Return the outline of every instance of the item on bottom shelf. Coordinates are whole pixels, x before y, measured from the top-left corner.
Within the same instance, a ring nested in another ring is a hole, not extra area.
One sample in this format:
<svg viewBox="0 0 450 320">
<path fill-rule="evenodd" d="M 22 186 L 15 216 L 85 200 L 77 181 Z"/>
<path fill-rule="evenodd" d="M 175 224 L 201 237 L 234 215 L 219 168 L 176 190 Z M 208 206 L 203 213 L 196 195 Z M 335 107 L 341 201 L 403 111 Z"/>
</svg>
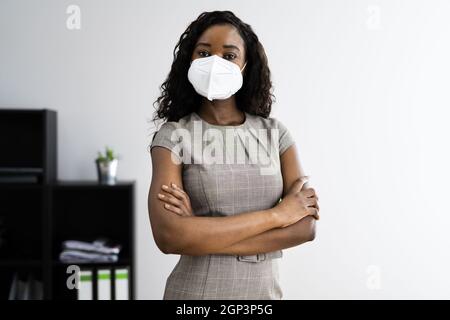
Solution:
<svg viewBox="0 0 450 320">
<path fill-rule="evenodd" d="M 42 300 L 43 298 L 43 283 L 33 278 L 30 285 L 30 299 L 33 300 Z"/>
<path fill-rule="evenodd" d="M 77 300 L 91 300 L 95 299 L 100 300 L 110 300 L 114 298 L 116 300 L 129 300 L 130 297 L 129 292 L 129 266 L 114 267 L 112 266 L 103 266 L 99 269 L 93 268 L 82 268 L 78 274 L 78 279 L 79 283 L 77 293 Z M 93 293 L 96 287 L 96 295 Z M 96 286 L 94 285 L 94 281 L 97 281 Z"/>
<path fill-rule="evenodd" d="M 20 279 L 18 273 L 16 272 L 13 277 L 10 289 L 9 296 L 9 300 L 43 300 L 43 286 L 41 281 L 36 280 L 33 274 L 29 273 L 26 281 Z"/>
<path fill-rule="evenodd" d="M 8 300 L 16 300 L 18 288 L 18 276 L 17 272 L 15 272 L 13 277 L 10 289 L 9 296 Z"/>
<path fill-rule="evenodd" d="M 118 300 L 128 300 L 129 298 L 129 268 L 118 268 L 114 270 L 115 276 L 114 275 L 115 283 L 115 299 Z"/>
<path fill-rule="evenodd" d="M 92 274 L 92 270 L 82 270 L 79 272 L 79 276 L 78 280 L 79 286 L 77 292 L 77 299 L 80 300 L 92 300 L 93 298 L 93 291 Z"/>
<path fill-rule="evenodd" d="M 59 259 L 65 263 L 110 263 L 117 262 L 119 253 L 121 249 L 121 245 L 114 243 L 110 240 L 105 238 L 99 238 L 92 242 L 81 241 L 77 240 L 68 240 L 63 242 L 62 246 L 63 250 L 60 254 Z"/>
<path fill-rule="evenodd" d="M 97 299 L 100 300 L 111 300 L 111 273 L 110 269 L 100 269 L 98 270 L 97 271 Z"/>
</svg>

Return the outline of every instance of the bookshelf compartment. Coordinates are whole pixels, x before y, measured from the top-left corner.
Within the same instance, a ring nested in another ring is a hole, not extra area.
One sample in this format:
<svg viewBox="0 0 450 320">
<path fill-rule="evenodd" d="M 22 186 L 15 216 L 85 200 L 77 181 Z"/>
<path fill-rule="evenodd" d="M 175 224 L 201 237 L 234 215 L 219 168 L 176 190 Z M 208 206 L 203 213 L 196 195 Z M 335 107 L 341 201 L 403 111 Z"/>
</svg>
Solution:
<svg viewBox="0 0 450 320">
<path fill-rule="evenodd" d="M 53 227 L 54 233 L 52 242 L 55 246 L 53 249 L 53 259 L 58 260 L 61 249 L 62 242 L 66 240 L 71 240 L 92 241 L 99 237 L 104 237 L 109 239 L 122 245 L 122 249 L 119 255 L 119 259 L 130 259 L 131 255 L 130 250 L 130 231 L 132 227 L 132 222 L 130 208 L 131 189 L 122 187 L 104 187 L 100 188 L 90 187 L 85 188 L 74 186 L 64 186 L 60 187 L 56 187 L 53 192 Z"/>
<path fill-rule="evenodd" d="M 43 246 L 43 188 L 0 188 L 0 219 L 4 229 L 3 242 L 0 248 L 0 263 L 6 263 L 10 260 L 22 260 L 24 261 L 36 259 L 41 259 L 43 254 L 42 250 Z"/>
<path fill-rule="evenodd" d="M 39 112 L 32 112 L 2 111 L 2 115 L 0 118 L 0 150 L 7 151 L 2 153 L 0 160 L 0 167 L 5 167 L 12 168 L 16 167 L 21 168 L 42 168 L 44 158 L 43 154 L 44 138 L 44 115 Z"/>
</svg>

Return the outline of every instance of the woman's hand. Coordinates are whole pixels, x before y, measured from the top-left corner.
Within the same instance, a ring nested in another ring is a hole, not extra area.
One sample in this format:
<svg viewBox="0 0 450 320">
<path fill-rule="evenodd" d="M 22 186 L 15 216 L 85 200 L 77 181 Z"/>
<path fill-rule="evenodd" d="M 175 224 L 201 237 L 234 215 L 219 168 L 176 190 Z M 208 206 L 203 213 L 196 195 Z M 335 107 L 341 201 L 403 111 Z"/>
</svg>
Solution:
<svg viewBox="0 0 450 320">
<path fill-rule="evenodd" d="M 310 215 L 318 219 L 319 219 L 318 211 L 319 213 L 318 199 L 313 188 L 308 188 L 302 189 L 307 180 L 304 176 L 295 182 L 290 189 L 285 197 L 273 208 L 281 220 L 282 222 L 282 227 L 285 227 L 295 223 L 305 217 Z"/>
<path fill-rule="evenodd" d="M 162 185 L 162 192 L 158 194 L 158 199 L 164 202 L 164 208 L 169 211 L 177 214 L 181 216 L 193 216 L 193 214 L 189 196 L 185 191 L 173 183 L 172 182 L 170 186 Z"/>
</svg>

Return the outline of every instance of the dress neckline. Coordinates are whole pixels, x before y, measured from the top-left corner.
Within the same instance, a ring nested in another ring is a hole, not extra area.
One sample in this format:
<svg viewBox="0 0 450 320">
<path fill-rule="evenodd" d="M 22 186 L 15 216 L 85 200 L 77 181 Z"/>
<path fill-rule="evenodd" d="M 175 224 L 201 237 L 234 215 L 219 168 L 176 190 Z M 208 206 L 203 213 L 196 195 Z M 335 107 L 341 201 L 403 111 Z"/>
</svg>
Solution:
<svg viewBox="0 0 450 320">
<path fill-rule="evenodd" d="M 210 127 L 217 128 L 241 128 L 245 126 L 248 122 L 249 117 L 248 113 L 244 111 L 245 118 L 243 123 L 236 125 L 218 125 L 212 124 L 206 121 L 202 118 L 199 115 L 195 110 L 193 113 L 193 114 L 195 117 L 201 121 L 206 125 Z"/>
</svg>

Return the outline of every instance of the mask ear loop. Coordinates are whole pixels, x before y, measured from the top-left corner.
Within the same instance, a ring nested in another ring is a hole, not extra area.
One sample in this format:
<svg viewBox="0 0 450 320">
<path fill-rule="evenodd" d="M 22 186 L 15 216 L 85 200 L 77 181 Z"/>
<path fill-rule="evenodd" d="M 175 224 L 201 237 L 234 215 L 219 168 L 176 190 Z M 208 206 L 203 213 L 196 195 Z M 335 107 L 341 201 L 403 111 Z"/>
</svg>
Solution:
<svg viewBox="0 0 450 320">
<path fill-rule="evenodd" d="M 240 71 L 242 72 L 245 68 L 247 64 L 248 61 L 246 61 L 243 67 Z"/>
</svg>

